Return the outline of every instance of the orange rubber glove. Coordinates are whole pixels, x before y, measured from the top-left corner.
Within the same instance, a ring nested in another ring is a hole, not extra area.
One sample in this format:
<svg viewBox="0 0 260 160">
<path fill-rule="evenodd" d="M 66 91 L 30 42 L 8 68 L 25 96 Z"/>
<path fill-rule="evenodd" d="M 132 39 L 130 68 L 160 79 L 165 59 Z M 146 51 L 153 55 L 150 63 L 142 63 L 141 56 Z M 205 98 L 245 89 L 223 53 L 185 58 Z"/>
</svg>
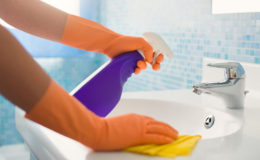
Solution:
<svg viewBox="0 0 260 160">
<path fill-rule="evenodd" d="M 108 118 L 101 118 L 85 108 L 80 102 L 70 95 L 54 81 L 51 82 L 47 90 L 41 99 L 37 103 L 26 115 L 27 118 L 36 122 L 46 127 L 66 136 L 76 140 L 89 147 L 95 150 L 119 150 L 130 146 L 144 144 L 161 144 L 170 143 L 178 137 L 178 132 L 170 126 L 162 122 L 160 122 L 148 117 L 135 114 L 128 114 L 120 116 Z"/>
<path fill-rule="evenodd" d="M 67 45 L 83 50 L 97 52 L 102 53 L 106 55 L 111 58 L 123 53 L 140 49 L 144 52 L 145 61 L 138 61 L 137 66 L 135 73 L 138 74 L 142 69 L 146 69 L 146 65 L 145 60 L 151 64 L 152 64 L 153 54 L 153 49 L 148 42 L 146 42 L 143 38 L 139 37 L 127 36 L 116 33 L 112 31 L 100 24 L 93 21 L 76 16 L 72 15 L 68 15 L 67 20 L 62 38 L 60 42 Z M 156 62 L 152 66 L 154 70 L 158 70 L 160 68 L 160 64 L 163 60 L 163 55 L 161 54 L 156 58 Z"/>
</svg>

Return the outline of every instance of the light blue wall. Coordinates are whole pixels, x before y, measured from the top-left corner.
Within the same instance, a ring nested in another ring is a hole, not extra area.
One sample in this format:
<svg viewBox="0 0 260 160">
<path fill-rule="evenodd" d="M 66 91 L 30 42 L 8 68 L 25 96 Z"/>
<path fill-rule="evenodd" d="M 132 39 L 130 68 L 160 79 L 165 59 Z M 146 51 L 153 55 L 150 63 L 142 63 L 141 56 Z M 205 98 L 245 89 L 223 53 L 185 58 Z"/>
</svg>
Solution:
<svg viewBox="0 0 260 160">
<path fill-rule="evenodd" d="M 12 144 L 19 143 L 23 142 L 23 140 L 19 135 L 15 127 L 14 114 L 15 116 L 14 109 L 14 108 L 12 104 L 6 100 L 0 95 L 0 146 L 8 144 Z"/>
<path fill-rule="evenodd" d="M 260 63 L 260 13 L 227 14 L 215 15 L 211 15 L 211 0 L 121 0 L 101 0 L 100 17 L 100 21 L 109 28 L 123 34 L 134 35 L 139 35 L 143 32 L 148 31 L 158 32 L 169 44 L 175 55 L 174 60 L 170 61 L 167 60 L 163 63 L 160 72 L 155 72 L 150 69 L 144 71 L 141 75 L 135 76 L 126 83 L 125 91 L 152 90 L 172 89 L 183 88 L 191 88 L 192 84 L 201 82 L 202 57 L 208 57 L 235 60 L 253 63 Z"/>
</svg>

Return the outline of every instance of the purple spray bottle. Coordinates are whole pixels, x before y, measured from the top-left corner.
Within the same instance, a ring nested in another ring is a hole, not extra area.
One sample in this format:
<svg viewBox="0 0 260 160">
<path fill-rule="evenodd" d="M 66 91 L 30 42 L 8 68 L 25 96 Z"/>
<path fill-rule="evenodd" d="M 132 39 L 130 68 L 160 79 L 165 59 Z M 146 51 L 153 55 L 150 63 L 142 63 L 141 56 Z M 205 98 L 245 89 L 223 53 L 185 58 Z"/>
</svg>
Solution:
<svg viewBox="0 0 260 160">
<path fill-rule="evenodd" d="M 110 113 L 119 101 L 121 96 L 123 87 L 128 78 L 134 73 L 136 66 L 138 60 L 144 60 L 143 52 L 140 50 L 136 51 L 133 51 L 121 54 L 103 65 L 92 74 L 88 77 L 75 88 L 70 94 L 75 97 L 90 110 L 99 116 L 104 117 Z M 153 48 L 155 53 L 154 60 L 161 53 L 165 55 L 169 58 L 174 57 L 170 49 L 163 39 L 159 35 L 155 33 L 149 32 L 145 32 L 147 33 L 143 33 L 143 37 Z"/>
</svg>

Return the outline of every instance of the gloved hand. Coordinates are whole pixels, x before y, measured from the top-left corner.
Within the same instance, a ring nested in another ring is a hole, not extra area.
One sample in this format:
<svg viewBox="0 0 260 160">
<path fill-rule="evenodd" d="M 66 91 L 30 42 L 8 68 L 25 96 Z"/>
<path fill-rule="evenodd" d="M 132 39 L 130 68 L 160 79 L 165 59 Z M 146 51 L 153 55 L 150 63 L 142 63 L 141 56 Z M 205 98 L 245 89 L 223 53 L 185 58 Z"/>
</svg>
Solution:
<svg viewBox="0 0 260 160">
<path fill-rule="evenodd" d="M 169 125 L 162 122 L 157 121 L 149 117 L 136 114 L 127 114 L 119 116 L 103 119 L 103 123 L 104 127 L 99 131 L 100 133 L 96 146 L 93 148 L 96 150 L 117 150 L 126 148 L 128 146 L 132 146 L 140 144 L 163 144 L 170 143 L 177 138 L 178 132 Z"/>
<path fill-rule="evenodd" d="M 140 49 L 144 52 L 145 60 L 143 61 L 138 61 L 137 66 L 135 73 L 138 74 L 142 69 L 146 69 L 146 61 L 151 64 L 154 70 L 158 70 L 160 68 L 160 64 L 163 60 L 163 56 L 161 53 L 156 59 L 156 63 L 152 64 L 153 57 L 153 49 L 148 42 L 146 42 L 143 38 L 139 37 L 129 36 L 122 35 L 112 31 L 100 24 L 93 21 L 76 16 L 72 15 L 68 15 L 67 20 L 62 38 L 60 42 L 67 45 L 80 49 L 102 53 L 106 55 L 111 58 L 123 53 Z"/>
<path fill-rule="evenodd" d="M 100 118 L 90 111 L 86 109 L 83 105 L 53 81 L 50 84 L 44 95 L 40 100 L 26 115 L 27 118 L 36 122 L 46 127 L 66 136 L 76 140 L 93 149 L 98 151 L 119 150 L 130 146 L 142 144 L 160 144 L 169 143 L 177 138 L 178 132 L 170 126 L 162 122 L 157 121 L 149 117 L 134 114 L 130 114 L 108 118 Z"/>
</svg>

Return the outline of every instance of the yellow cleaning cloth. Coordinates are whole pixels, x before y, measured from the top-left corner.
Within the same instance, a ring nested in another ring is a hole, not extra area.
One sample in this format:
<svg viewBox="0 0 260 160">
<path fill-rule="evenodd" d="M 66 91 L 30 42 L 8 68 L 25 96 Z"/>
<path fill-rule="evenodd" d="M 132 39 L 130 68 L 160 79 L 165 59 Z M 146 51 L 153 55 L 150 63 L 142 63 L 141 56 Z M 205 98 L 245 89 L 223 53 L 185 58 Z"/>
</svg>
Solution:
<svg viewBox="0 0 260 160">
<path fill-rule="evenodd" d="M 162 145 L 158 145 L 152 144 L 135 146 L 124 149 L 123 151 L 129 152 L 133 152 L 141 154 L 145 154 L 153 156 L 159 156 L 163 157 L 172 158 L 176 157 L 178 155 L 184 155 L 186 156 L 190 154 L 193 148 L 194 148 L 198 141 L 202 137 L 199 135 L 190 136 L 188 135 L 181 135 L 173 142 L 169 144 Z"/>
</svg>

